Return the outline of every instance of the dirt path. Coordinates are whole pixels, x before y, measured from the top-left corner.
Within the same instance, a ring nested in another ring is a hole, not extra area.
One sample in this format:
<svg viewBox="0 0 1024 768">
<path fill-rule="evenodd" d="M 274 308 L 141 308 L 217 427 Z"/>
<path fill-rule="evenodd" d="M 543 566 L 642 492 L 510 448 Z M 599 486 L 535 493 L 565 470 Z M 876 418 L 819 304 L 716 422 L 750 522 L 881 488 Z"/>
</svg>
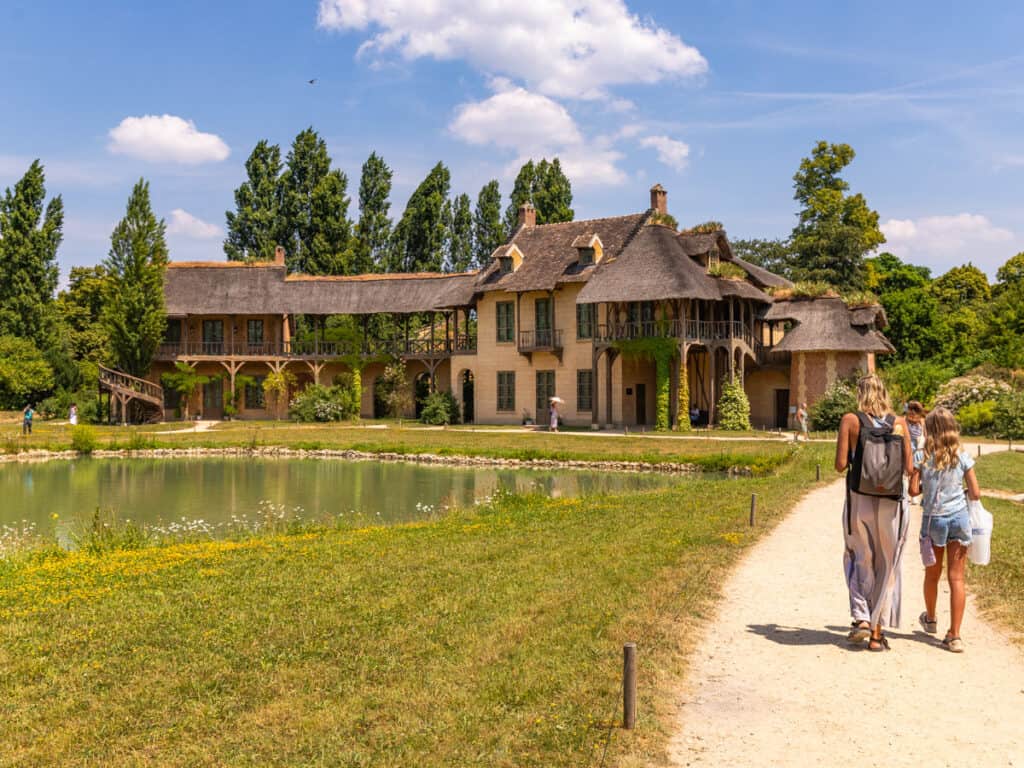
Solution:
<svg viewBox="0 0 1024 768">
<path fill-rule="evenodd" d="M 962 633 L 968 650 L 960 656 L 945 651 L 918 627 L 922 570 L 916 542 L 920 510 L 914 507 L 904 567 L 903 627 L 891 633 L 892 651 L 874 654 L 847 644 L 848 602 L 841 567 L 842 545 L 840 525 L 843 488 L 841 480 L 810 494 L 742 563 L 727 584 L 717 621 L 707 630 L 679 701 L 679 727 L 669 749 L 675 766 L 817 766 L 821 765 L 952 766 L 1024 766 L 1024 732 L 1020 714 L 1024 705 L 1024 656 L 1005 636 L 979 618 L 970 595 Z M 948 591 L 942 586 L 938 614 L 940 635 L 948 628 Z"/>
</svg>

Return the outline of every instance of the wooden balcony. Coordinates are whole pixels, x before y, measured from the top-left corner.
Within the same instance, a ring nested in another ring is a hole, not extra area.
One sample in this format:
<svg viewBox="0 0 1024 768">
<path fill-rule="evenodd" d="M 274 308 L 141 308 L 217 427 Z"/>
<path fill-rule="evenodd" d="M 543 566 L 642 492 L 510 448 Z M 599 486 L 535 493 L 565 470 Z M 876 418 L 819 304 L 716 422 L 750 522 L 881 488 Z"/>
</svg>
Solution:
<svg viewBox="0 0 1024 768">
<path fill-rule="evenodd" d="M 563 347 L 563 331 L 556 329 L 542 329 L 538 330 L 520 330 L 518 337 L 518 352 L 531 357 L 533 352 L 546 352 L 553 353 L 561 359 Z"/>
<path fill-rule="evenodd" d="M 361 344 L 313 340 L 281 342 L 165 342 L 159 346 L 154 359 L 164 361 L 187 360 L 246 360 L 259 361 L 298 360 L 323 361 L 350 355 L 359 355 L 367 357 L 389 355 L 405 358 L 423 359 L 450 356 L 454 354 L 476 354 L 476 335 L 458 334 L 453 338 L 367 339 Z"/>
<path fill-rule="evenodd" d="M 635 321 L 611 324 L 598 324 L 595 335 L 595 341 L 606 343 L 647 338 L 668 338 L 695 343 L 732 340 L 737 339 L 744 341 L 753 349 L 754 341 L 751 331 L 745 324 L 739 321 L 712 321 L 680 320 L 676 319 L 657 321 Z"/>
</svg>

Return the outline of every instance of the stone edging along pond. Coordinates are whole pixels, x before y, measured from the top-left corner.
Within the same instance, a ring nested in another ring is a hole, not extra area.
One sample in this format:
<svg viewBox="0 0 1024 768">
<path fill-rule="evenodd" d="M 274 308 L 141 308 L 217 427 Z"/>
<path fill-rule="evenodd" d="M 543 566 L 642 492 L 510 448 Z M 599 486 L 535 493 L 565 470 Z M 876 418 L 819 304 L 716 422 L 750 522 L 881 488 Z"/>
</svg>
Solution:
<svg viewBox="0 0 1024 768">
<path fill-rule="evenodd" d="M 554 469 L 622 472 L 626 473 L 699 474 L 704 470 L 697 464 L 678 462 L 655 462 L 585 460 L 522 459 L 476 456 L 442 455 L 423 453 L 370 452 L 342 449 L 295 449 L 283 447 L 262 447 L 254 449 L 241 447 L 212 448 L 117 450 L 96 450 L 90 455 L 94 458 L 236 458 L 240 457 L 273 458 L 327 459 L 351 461 L 399 462 L 452 467 L 486 467 L 516 469 Z M 27 462 L 76 459 L 85 456 L 73 450 L 57 451 L 32 450 L 14 454 L 0 455 L 0 463 Z M 744 467 L 734 467 L 727 470 L 729 475 L 752 475 L 751 469 Z"/>
</svg>

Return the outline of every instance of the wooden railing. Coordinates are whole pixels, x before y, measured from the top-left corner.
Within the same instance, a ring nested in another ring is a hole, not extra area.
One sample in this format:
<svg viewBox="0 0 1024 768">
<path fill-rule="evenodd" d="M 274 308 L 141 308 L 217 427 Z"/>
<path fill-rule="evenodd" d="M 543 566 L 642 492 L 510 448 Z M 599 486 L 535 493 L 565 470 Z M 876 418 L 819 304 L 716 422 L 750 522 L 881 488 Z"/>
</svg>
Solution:
<svg viewBox="0 0 1024 768">
<path fill-rule="evenodd" d="M 147 380 L 99 365 L 99 381 L 101 386 L 111 391 L 131 396 L 161 405 L 163 401 L 163 391 L 162 387 Z"/>
<path fill-rule="evenodd" d="M 704 321 L 675 319 L 668 320 L 634 321 L 609 324 L 601 324 L 597 326 L 596 341 L 608 342 L 645 338 L 677 338 L 689 341 L 714 341 L 734 339 L 742 339 L 753 349 L 754 341 L 750 328 L 740 321 Z"/>
<path fill-rule="evenodd" d="M 562 348 L 562 331 L 557 329 L 540 329 L 538 330 L 521 330 L 519 333 L 519 341 L 518 346 L 521 351 L 532 351 L 555 350 Z"/>
<path fill-rule="evenodd" d="M 162 360 L 202 357 L 219 358 L 234 357 L 312 359 L 323 359 L 340 357 L 346 355 L 368 355 L 426 356 L 460 354 L 474 354 L 477 349 L 476 336 L 467 334 L 457 334 L 452 338 L 415 337 L 407 339 L 380 339 L 368 338 L 360 343 L 308 340 L 292 340 L 288 342 L 166 342 L 160 345 L 155 358 Z"/>
</svg>

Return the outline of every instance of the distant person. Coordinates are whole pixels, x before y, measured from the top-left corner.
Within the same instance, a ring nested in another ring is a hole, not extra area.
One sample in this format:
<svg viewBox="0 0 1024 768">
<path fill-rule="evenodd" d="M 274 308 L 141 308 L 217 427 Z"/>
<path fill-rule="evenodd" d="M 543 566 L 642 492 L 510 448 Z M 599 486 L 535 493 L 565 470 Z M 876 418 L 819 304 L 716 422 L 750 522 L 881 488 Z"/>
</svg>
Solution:
<svg viewBox="0 0 1024 768">
<path fill-rule="evenodd" d="M 23 435 L 31 435 L 34 415 L 34 411 L 30 403 L 23 411 Z"/>
<path fill-rule="evenodd" d="M 550 404 L 550 411 L 549 415 L 550 421 L 550 432 L 558 432 L 558 428 L 559 416 L 556 403 L 553 400 Z"/>
<path fill-rule="evenodd" d="M 806 402 L 800 404 L 799 408 L 796 415 L 799 427 L 799 433 L 795 439 L 799 442 L 799 436 L 802 435 L 805 442 L 809 440 L 808 421 L 808 412 Z"/>
<path fill-rule="evenodd" d="M 884 383 L 876 374 L 870 374 L 857 381 L 857 412 L 844 415 L 841 421 L 836 450 L 835 467 L 838 472 L 847 471 L 847 491 L 843 519 L 845 547 L 844 568 L 848 587 L 852 624 L 848 639 L 856 644 L 867 640 L 870 651 L 889 650 L 889 644 L 883 628 L 899 626 L 901 614 L 901 561 L 909 520 L 904 488 L 904 477 L 912 473 L 913 461 L 906 420 L 894 415 Z M 895 461 L 889 451 L 898 452 Z"/>
<path fill-rule="evenodd" d="M 923 449 L 925 416 L 926 414 L 923 406 L 919 401 L 911 400 L 906 405 L 905 417 L 908 425 L 908 429 L 912 444 L 912 448 L 916 451 Z"/>
<path fill-rule="evenodd" d="M 926 609 L 919 619 L 924 630 L 934 635 L 937 630 L 937 605 L 938 585 L 942 574 L 944 553 L 948 552 L 947 577 L 950 589 L 950 627 L 941 644 L 953 653 L 963 653 L 964 647 L 960 634 L 966 599 L 964 580 L 967 554 L 972 532 L 968 509 L 968 499 L 980 500 L 980 488 L 973 468 L 975 460 L 961 447 L 958 423 L 952 413 L 944 408 L 936 408 L 926 417 L 924 450 L 918 453 L 917 467 L 920 473 L 912 479 L 912 492 L 918 484 L 923 493 L 923 515 L 920 535 L 922 540 L 930 540 L 934 553 L 934 563 L 926 567 L 923 591 Z M 966 481 L 967 493 L 963 490 Z"/>
<path fill-rule="evenodd" d="M 700 420 L 700 411 L 696 404 L 693 404 L 689 412 L 690 421 L 692 427 L 696 427 Z"/>
<path fill-rule="evenodd" d="M 69 421 L 70 425 L 74 426 L 78 424 L 78 408 L 76 403 L 72 403 L 70 407 L 69 414 Z"/>
</svg>

